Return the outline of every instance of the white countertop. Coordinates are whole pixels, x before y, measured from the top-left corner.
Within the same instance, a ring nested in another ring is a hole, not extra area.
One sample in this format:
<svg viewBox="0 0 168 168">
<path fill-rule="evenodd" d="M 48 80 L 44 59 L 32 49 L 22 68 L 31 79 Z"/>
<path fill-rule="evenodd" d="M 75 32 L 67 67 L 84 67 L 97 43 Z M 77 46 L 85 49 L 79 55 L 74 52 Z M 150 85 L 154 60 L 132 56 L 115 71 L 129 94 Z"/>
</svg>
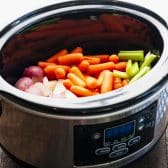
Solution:
<svg viewBox="0 0 168 168">
<path fill-rule="evenodd" d="M 38 9 L 47 5 L 50 5 L 56 3 L 68 1 L 69 0 L 26 0 L 6 0 L 2 3 L 1 1 L 0 10 L 1 15 L 0 20 L 0 30 L 6 26 L 6 25 L 23 15 L 34 10 Z M 167 6 L 167 2 L 166 0 L 162 1 L 158 0 L 127 0 L 126 2 L 134 3 L 141 6 L 148 8 L 153 11 L 160 15 L 168 24 L 168 17 Z"/>
</svg>

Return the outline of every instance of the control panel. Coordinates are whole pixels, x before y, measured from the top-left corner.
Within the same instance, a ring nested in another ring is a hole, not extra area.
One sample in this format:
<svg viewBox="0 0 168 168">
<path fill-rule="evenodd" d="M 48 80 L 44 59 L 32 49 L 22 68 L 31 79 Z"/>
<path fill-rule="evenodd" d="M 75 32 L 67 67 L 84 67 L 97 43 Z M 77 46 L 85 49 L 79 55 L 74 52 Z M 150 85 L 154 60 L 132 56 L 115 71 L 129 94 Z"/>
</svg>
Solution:
<svg viewBox="0 0 168 168">
<path fill-rule="evenodd" d="M 157 106 L 157 102 L 154 102 L 144 109 L 133 115 L 124 119 L 107 123 L 99 124 L 95 125 L 75 126 L 74 129 L 74 162 L 75 166 L 83 166 L 101 164 L 108 162 L 114 161 L 122 158 L 138 150 L 146 145 L 151 142 L 154 136 L 154 131 L 156 116 Z"/>
</svg>

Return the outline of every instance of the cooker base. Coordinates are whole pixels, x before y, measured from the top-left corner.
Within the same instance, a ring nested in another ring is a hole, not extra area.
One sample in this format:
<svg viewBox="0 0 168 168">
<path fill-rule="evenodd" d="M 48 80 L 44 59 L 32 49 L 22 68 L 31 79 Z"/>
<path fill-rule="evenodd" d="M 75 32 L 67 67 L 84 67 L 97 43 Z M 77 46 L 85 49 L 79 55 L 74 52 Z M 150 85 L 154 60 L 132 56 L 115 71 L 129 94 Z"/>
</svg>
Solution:
<svg viewBox="0 0 168 168">
<path fill-rule="evenodd" d="M 166 128 L 165 130 L 161 136 L 158 140 L 153 146 L 154 147 L 152 147 L 143 155 L 137 159 L 133 162 L 130 163 L 126 165 L 126 167 L 124 166 L 123 168 L 128 168 L 135 162 L 139 162 L 139 159 L 141 163 L 142 161 L 141 159 L 146 156 L 149 155 L 150 155 L 148 158 L 149 160 L 149 157 L 152 157 L 152 155 L 156 155 L 156 154 L 159 149 L 157 149 L 155 148 L 157 148 L 157 146 L 160 142 L 164 135 L 166 131 Z M 0 146 L 7 156 L 9 156 L 9 158 L 13 161 L 18 165 L 19 165 L 23 168 L 38 168 L 36 167 L 31 165 L 20 160 L 13 155 L 4 148 L 2 144 L 0 144 Z M 157 150 L 155 151 L 157 152 L 152 153 L 155 149 Z M 139 165 L 138 163 L 137 165 Z M 153 168 L 155 168 L 154 166 Z"/>
</svg>

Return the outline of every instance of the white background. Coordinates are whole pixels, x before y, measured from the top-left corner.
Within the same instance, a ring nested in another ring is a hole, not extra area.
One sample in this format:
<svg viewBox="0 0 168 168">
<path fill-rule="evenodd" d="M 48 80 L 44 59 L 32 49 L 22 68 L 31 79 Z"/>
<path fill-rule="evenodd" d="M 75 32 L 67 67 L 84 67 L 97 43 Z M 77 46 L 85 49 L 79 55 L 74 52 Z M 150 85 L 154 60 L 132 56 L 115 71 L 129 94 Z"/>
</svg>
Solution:
<svg viewBox="0 0 168 168">
<path fill-rule="evenodd" d="M 8 24 L 19 17 L 23 15 L 36 9 L 38 9 L 47 5 L 50 5 L 56 3 L 68 1 L 69 0 L 5 0 L 1 0 L 0 7 L 0 30 L 6 26 Z M 158 14 L 165 19 L 168 24 L 168 13 L 167 0 L 126 0 L 126 2 L 129 2 L 137 4 L 150 9 Z"/>
</svg>

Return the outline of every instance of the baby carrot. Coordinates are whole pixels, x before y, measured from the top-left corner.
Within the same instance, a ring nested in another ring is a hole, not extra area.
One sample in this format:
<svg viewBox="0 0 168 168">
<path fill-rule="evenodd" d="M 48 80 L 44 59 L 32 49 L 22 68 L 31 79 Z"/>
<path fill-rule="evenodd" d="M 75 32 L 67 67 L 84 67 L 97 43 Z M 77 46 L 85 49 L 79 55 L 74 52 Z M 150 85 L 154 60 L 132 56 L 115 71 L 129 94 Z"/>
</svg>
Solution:
<svg viewBox="0 0 168 168">
<path fill-rule="evenodd" d="M 119 62 L 119 57 L 115 54 L 111 54 L 113 55 L 109 56 L 109 61 L 111 61 L 115 63 L 115 64 Z"/>
<path fill-rule="evenodd" d="M 104 72 L 105 70 L 101 72 L 98 77 L 98 86 L 101 86 L 104 78 Z"/>
<path fill-rule="evenodd" d="M 85 60 L 81 61 L 81 62 L 78 66 L 81 71 L 86 71 L 88 68 L 90 64 L 89 63 L 87 60 Z"/>
<path fill-rule="evenodd" d="M 87 88 L 92 89 L 94 89 L 98 87 L 98 80 L 95 78 L 91 76 L 86 76 L 86 84 Z"/>
<path fill-rule="evenodd" d="M 70 53 L 83 53 L 83 49 L 81 47 L 77 47 L 73 49 Z"/>
<path fill-rule="evenodd" d="M 65 77 L 66 73 L 64 69 L 60 67 L 59 67 L 55 69 L 55 75 L 57 79 L 65 79 Z"/>
<path fill-rule="evenodd" d="M 113 88 L 114 89 L 118 89 L 122 87 L 123 87 L 122 83 L 114 83 Z"/>
<path fill-rule="evenodd" d="M 51 80 L 55 80 L 56 79 L 55 72 L 55 68 L 56 70 L 55 66 L 49 65 L 45 68 L 44 67 L 44 72 L 48 79 Z M 54 67 L 54 68 L 53 69 L 53 67 Z"/>
<path fill-rule="evenodd" d="M 62 65 L 78 64 L 82 61 L 83 57 L 83 54 L 81 53 L 71 53 L 73 54 L 69 54 L 59 57 L 58 58 L 58 63 Z"/>
<path fill-rule="evenodd" d="M 63 80 L 63 82 L 64 86 L 68 89 L 72 88 L 70 87 L 74 85 L 70 79 L 67 79 Z"/>
<path fill-rule="evenodd" d="M 114 77 L 114 84 L 117 83 L 121 83 L 122 81 L 120 77 Z"/>
<path fill-rule="evenodd" d="M 114 63 L 112 62 L 106 62 L 108 63 L 103 63 L 94 65 L 90 65 L 88 68 L 88 73 L 90 74 L 94 74 L 99 73 L 104 70 L 113 70 L 114 68 Z"/>
<path fill-rule="evenodd" d="M 114 69 L 120 71 L 125 71 L 126 70 L 127 62 L 120 62 L 116 64 L 115 65 Z"/>
<path fill-rule="evenodd" d="M 92 96 L 98 94 L 97 92 L 94 92 L 86 88 L 82 88 L 84 87 L 73 85 L 75 86 L 73 86 L 69 89 L 76 95 L 82 97 L 88 96 Z"/>
<path fill-rule="evenodd" d="M 69 66 L 63 65 L 49 64 L 51 65 L 46 66 L 44 69 L 44 71 L 51 71 L 55 72 L 55 69 L 58 68 L 62 68 L 67 72 L 69 72 L 70 68 Z"/>
<path fill-rule="evenodd" d="M 100 58 L 89 56 L 84 56 L 84 58 L 82 59 L 86 60 L 91 64 L 99 64 L 101 62 Z"/>
<path fill-rule="evenodd" d="M 62 56 L 68 54 L 68 51 L 66 49 L 62 49 L 64 50 L 61 50 L 46 60 L 46 62 L 55 63 L 56 63 L 59 56 Z"/>
<path fill-rule="evenodd" d="M 86 81 L 85 77 L 78 67 L 77 66 L 73 66 L 70 70 L 70 72 L 74 73 L 76 75 L 82 80 L 85 82 Z"/>
<path fill-rule="evenodd" d="M 67 78 L 71 80 L 73 84 L 74 83 L 76 85 L 83 87 L 87 86 L 86 85 L 86 83 L 82 80 L 75 74 L 70 72 L 70 73 L 67 74 Z"/>
<path fill-rule="evenodd" d="M 101 63 L 108 62 L 109 60 L 109 55 L 103 54 L 99 55 L 95 55 L 92 57 L 100 58 Z"/>
<path fill-rule="evenodd" d="M 101 93 L 105 93 L 111 91 L 113 88 L 113 75 L 111 71 L 107 70 L 105 70 L 104 73 L 104 77 L 101 87 Z"/>
<path fill-rule="evenodd" d="M 42 61 L 39 61 L 38 64 L 38 66 L 42 68 L 42 69 L 48 66 L 49 65 L 57 65 L 55 63 L 51 63 Z"/>
<path fill-rule="evenodd" d="M 129 84 L 129 80 L 127 79 L 123 79 L 122 82 L 122 86 L 125 86 Z"/>
</svg>

